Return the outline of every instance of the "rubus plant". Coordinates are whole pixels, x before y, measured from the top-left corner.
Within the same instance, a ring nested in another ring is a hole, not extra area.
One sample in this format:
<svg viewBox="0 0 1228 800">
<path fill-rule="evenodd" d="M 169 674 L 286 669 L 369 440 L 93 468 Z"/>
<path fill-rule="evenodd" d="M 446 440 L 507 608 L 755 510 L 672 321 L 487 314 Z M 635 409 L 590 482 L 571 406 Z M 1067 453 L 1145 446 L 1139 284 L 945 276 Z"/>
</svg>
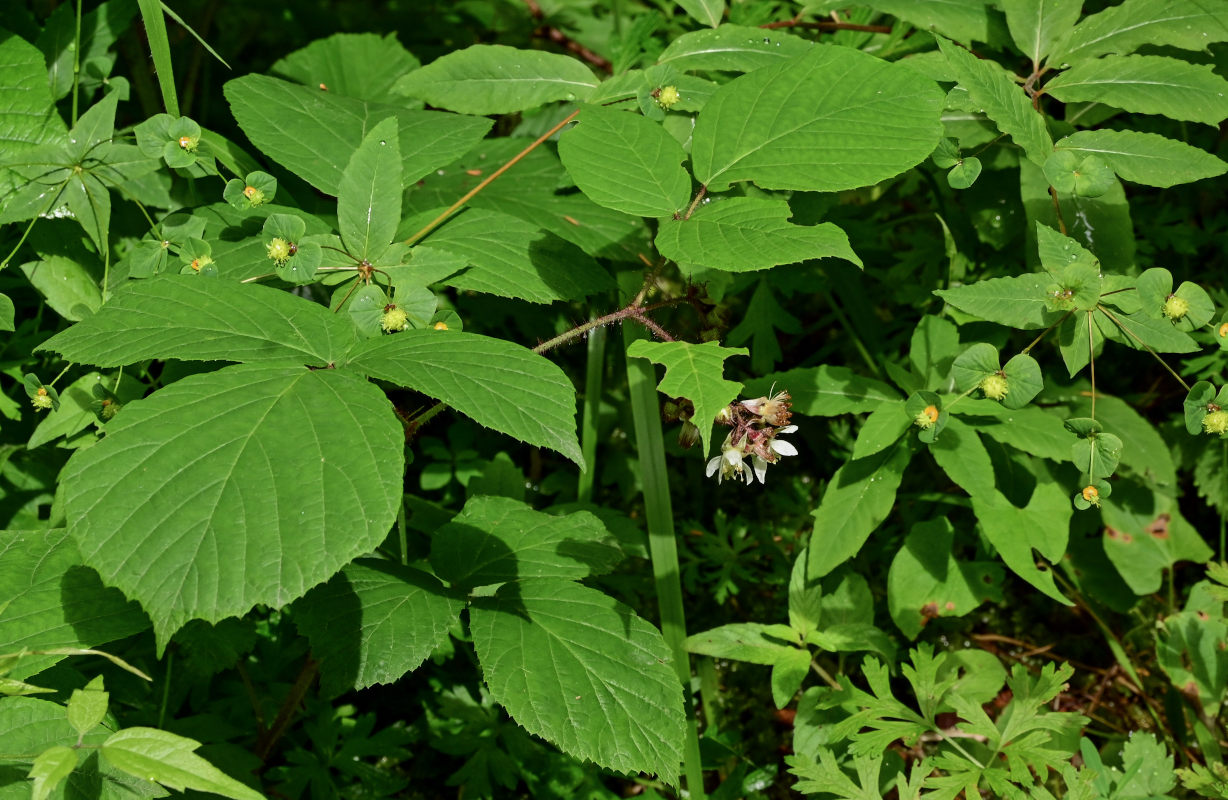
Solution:
<svg viewBox="0 0 1228 800">
<path fill-rule="evenodd" d="M 1228 797 L 1223 711 L 1227 686 L 1228 385 L 1222 214 L 1212 201 L 1227 169 L 1208 130 L 1228 117 L 1221 63 L 1228 22 L 1224 0 L 1082 4 L 1073 0 L 780 2 L 766 0 L 509 4 L 514 25 L 464 4 L 443 12 L 452 26 L 482 30 L 469 47 L 359 32 L 326 35 L 234 76 L 191 118 L 171 42 L 189 23 L 155 0 L 76 1 L 44 17 L 23 10 L 0 36 L 0 328 L 8 331 L 0 477 L 0 731 L 0 791 L 44 797 L 199 790 L 227 795 L 439 796 L 445 783 L 473 795 L 771 797 L 789 790 L 841 797 Z M 686 589 L 710 586 L 715 602 L 689 617 L 674 527 L 676 512 L 724 538 L 687 554 Z M 771 703 L 794 730 L 787 759 L 735 724 L 735 702 L 754 720 Z M 992 651 L 1047 635 L 1051 615 L 1080 635 L 1056 643 L 1051 665 Z M 737 661 L 773 668 L 762 688 L 736 687 Z M 140 27 L 157 74 L 141 54 L 116 62 Z M 1063 654 L 1091 632 L 1109 653 Z M 1199 215 L 1175 234 L 1165 203 Z M 662 422 L 678 423 L 678 449 L 667 443 Z"/>
</svg>

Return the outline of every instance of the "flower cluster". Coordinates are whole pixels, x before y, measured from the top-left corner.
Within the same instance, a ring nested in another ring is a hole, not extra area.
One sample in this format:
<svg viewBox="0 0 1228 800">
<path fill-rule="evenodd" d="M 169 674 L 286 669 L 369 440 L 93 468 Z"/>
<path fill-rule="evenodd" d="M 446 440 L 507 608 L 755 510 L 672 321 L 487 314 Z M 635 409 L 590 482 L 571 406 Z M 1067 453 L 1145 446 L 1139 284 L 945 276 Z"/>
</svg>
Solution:
<svg viewBox="0 0 1228 800">
<path fill-rule="evenodd" d="M 742 478 L 749 485 L 757 477 L 761 483 L 765 482 L 767 467 L 779 461 L 782 456 L 791 456 L 799 454 L 794 445 L 777 437 L 781 434 L 794 432 L 798 427 L 790 422 L 790 395 L 784 391 L 765 397 L 732 403 L 718 415 L 716 422 L 733 427 L 722 444 L 721 453 L 708 462 L 706 473 L 709 477 L 716 475 L 719 483 L 728 478 Z"/>
</svg>

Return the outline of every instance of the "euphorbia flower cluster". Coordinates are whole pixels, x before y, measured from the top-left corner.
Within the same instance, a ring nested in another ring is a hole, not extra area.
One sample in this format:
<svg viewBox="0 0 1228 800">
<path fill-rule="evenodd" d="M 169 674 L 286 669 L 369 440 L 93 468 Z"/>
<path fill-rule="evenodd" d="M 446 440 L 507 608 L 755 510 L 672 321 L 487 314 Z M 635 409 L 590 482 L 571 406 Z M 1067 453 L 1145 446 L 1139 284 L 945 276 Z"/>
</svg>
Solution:
<svg viewBox="0 0 1228 800">
<path fill-rule="evenodd" d="M 767 467 L 779 461 L 780 457 L 797 455 L 798 451 L 791 443 L 777 438 L 779 434 L 791 433 L 798 427 L 790 423 L 790 395 L 785 391 L 765 397 L 731 403 L 716 418 L 717 423 L 731 426 L 732 430 L 724 440 L 720 454 L 708 461 L 706 473 L 709 477 L 715 474 L 719 483 L 728 478 L 743 478 L 748 485 L 757 477 L 761 483 L 765 482 Z"/>
</svg>

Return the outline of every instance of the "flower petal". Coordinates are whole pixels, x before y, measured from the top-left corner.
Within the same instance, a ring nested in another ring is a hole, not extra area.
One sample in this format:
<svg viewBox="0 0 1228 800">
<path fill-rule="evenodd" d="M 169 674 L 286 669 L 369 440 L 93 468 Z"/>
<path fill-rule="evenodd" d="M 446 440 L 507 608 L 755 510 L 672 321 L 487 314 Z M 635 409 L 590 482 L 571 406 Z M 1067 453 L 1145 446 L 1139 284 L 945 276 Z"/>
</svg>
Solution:
<svg viewBox="0 0 1228 800">
<path fill-rule="evenodd" d="M 785 456 L 797 456 L 798 452 L 794 445 L 784 440 L 774 439 L 771 443 L 771 449 L 778 454 Z"/>
</svg>

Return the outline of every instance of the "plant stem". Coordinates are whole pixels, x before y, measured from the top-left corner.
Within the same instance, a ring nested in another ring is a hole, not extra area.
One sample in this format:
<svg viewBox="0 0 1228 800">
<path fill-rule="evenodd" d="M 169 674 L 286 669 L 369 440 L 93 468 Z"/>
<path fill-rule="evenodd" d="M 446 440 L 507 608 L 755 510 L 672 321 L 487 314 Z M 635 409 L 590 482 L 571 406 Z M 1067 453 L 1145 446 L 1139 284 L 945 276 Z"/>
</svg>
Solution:
<svg viewBox="0 0 1228 800">
<path fill-rule="evenodd" d="M 683 217 L 684 220 L 689 220 L 692 215 L 706 194 L 707 190 L 706 185 L 701 185 L 699 190 Z"/>
<path fill-rule="evenodd" d="M 581 427 L 581 441 L 584 470 L 579 473 L 577 487 L 577 501 L 584 503 L 590 502 L 592 497 L 599 426 L 598 423 L 605 363 L 604 358 L 606 339 L 606 330 L 603 326 L 591 330 L 588 339 L 584 403 Z"/>
<path fill-rule="evenodd" d="M 869 352 L 864 343 L 847 316 L 835 301 L 833 295 L 827 291 L 823 291 L 821 294 L 833 312 L 841 326 L 850 337 L 863 360 L 876 377 L 881 376 L 881 370 L 876 361 Z"/>
<path fill-rule="evenodd" d="M 458 209 L 479 193 L 500 176 L 569 123 L 581 112 L 577 109 L 570 114 L 511 159 L 500 167 L 466 194 L 456 201 L 447 209 L 420 230 L 405 240 L 405 244 L 412 245 L 444 222 Z"/>
<path fill-rule="evenodd" d="M 1094 356 L 1094 327 L 1092 317 L 1092 311 L 1088 311 L 1087 316 L 1089 347 L 1089 364 L 1091 387 L 1091 402 L 1090 418 L 1095 421 L 1096 389 L 1095 369 Z M 1094 446 L 1091 452 L 1094 459 L 1095 449 Z"/>
<path fill-rule="evenodd" d="M 689 656 L 685 648 L 686 627 L 669 485 L 653 367 L 644 359 L 626 358 L 630 401 L 638 450 L 652 565 L 659 606 L 662 634 L 672 654 L 674 665 L 683 688 L 687 719 L 687 726 L 683 765 L 688 795 L 695 800 L 704 800 L 703 775 L 699 749 L 697 722 L 690 690 L 691 674 Z M 630 328 L 623 328 L 624 344 L 628 346 L 643 334 Z"/>
<path fill-rule="evenodd" d="M 1162 359 L 1154 349 L 1145 343 L 1135 334 L 1125 326 L 1121 322 L 1113 313 L 1103 306 L 1098 305 L 1097 309 L 1104 313 L 1121 330 L 1137 342 L 1144 349 L 1152 355 L 1178 382 L 1188 393 L 1191 387 Z"/>
<path fill-rule="evenodd" d="M 74 47 L 73 79 L 71 113 L 72 123 L 70 127 L 75 127 L 78 120 L 78 105 L 80 65 L 81 34 L 82 22 L 83 0 L 77 0 L 76 7 L 76 21 Z"/>
<path fill-rule="evenodd" d="M 1225 562 L 1226 527 L 1228 529 L 1228 440 L 1223 440 L 1222 445 L 1221 470 L 1224 475 L 1224 495 L 1226 502 L 1221 503 L 1219 517 L 1219 562 Z"/>
</svg>

